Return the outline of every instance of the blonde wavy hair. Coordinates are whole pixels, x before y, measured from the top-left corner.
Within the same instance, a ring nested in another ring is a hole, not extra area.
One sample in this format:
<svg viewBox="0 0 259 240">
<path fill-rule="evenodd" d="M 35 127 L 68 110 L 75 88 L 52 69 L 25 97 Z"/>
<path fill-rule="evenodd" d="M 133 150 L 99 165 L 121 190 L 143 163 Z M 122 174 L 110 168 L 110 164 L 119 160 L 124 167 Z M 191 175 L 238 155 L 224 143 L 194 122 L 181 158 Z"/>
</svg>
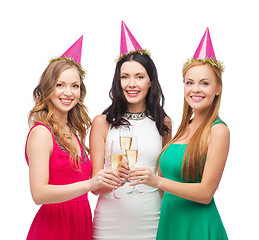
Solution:
<svg viewBox="0 0 259 240">
<path fill-rule="evenodd" d="M 212 124 L 218 117 L 221 99 L 222 91 L 220 91 L 220 94 L 215 97 L 207 115 L 203 122 L 195 132 L 188 143 L 186 149 L 183 159 L 182 170 L 182 176 L 186 181 L 190 181 L 194 182 L 200 178 L 202 178 L 206 156 L 207 155 L 209 138 Z M 160 156 L 164 154 L 168 147 L 182 137 L 184 133 L 187 129 L 193 115 L 193 110 L 188 103 L 184 99 L 183 113 L 181 123 L 175 135 L 167 144 L 162 150 Z M 197 61 L 184 65 L 182 72 L 183 78 L 189 69 L 196 66 L 207 65 L 215 74 L 217 81 L 218 86 L 222 86 L 222 71 L 218 68 L 210 64 Z"/>
<path fill-rule="evenodd" d="M 80 170 L 80 159 L 78 155 L 76 147 L 72 144 L 71 137 L 64 133 L 64 129 L 58 122 L 54 120 L 53 115 L 55 108 L 50 99 L 54 93 L 57 81 L 61 73 L 65 70 L 71 68 L 77 69 L 80 77 L 80 95 L 79 102 L 69 111 L 68 116 L 67 123 L 73 133 L 77 135 L 82 146 L 85 151 L 89 152 L 89 148 L 85 144 L 85 139 L 88 131 L 91 125 L 91 120 L 88 115 L 86 106 L 84 104 L 84 100 L 86 93 L 86 89 L 83 80 L 84 72 L 71 62 L 64 60 L 60 60 L 49 63 L 49 64 L 43 73 L 40 79 L 38 86 L 34 89 L 33 94 L 33 99 L 35 104 L 33 108 L 30 112 L 28 118 L 28 123 L 31 128 L 35 123 L 40 122 L 50 127 L 53 133 L 60 143 L 66 150 L 70 155 L 71 164 L 72 168 L 76 167 L 76 170 Z"/>
</svg>

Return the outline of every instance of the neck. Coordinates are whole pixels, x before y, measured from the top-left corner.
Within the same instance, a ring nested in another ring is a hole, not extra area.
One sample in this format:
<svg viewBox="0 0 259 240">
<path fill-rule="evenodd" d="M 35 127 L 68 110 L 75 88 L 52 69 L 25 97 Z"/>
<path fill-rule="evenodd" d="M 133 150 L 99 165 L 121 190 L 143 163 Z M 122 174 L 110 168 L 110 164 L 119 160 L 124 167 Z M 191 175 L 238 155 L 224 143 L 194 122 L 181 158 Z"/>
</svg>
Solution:
<svg viewBox="0 0 259 240">
<path fill-rule="evenodd" d="M 139 106 L 140 105 L 136 106 L 135 104 L 128 104 L 127 112 L 133 113 L 137 113 L 144 112 L 146 109 L 146 104 Z"/>
<path fill-rule="evenodd" d="M 55 114 L 54 112 L 53 117 L 55 120 L 56 121 L 64 128 L 68 127 L 67 126 L 67 122 L 68 114 L 57 114 L 57 113 Z"/>
<path fill-rule="evenodd" d="M 194 116 L 192 120 L 193 125 L 197 124 L 198 125 L 202 123 L 205 119 L 208 113 L 208 111 L 204 112 L 205 111 L 201 112 L 196 112 L 198 111 L 194 112 Z"/>
</svg>

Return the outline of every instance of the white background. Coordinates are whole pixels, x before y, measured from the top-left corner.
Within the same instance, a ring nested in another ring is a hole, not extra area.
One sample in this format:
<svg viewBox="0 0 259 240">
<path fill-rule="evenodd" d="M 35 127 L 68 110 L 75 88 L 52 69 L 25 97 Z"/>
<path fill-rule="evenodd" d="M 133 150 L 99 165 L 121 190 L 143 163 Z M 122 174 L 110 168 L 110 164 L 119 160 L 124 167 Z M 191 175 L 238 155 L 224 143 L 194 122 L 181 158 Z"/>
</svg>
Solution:
<svg viewBox="0 0 259 240">
<path fill-rule="evenodd" d="M 51 57 L 60 55 L 82 35 L 84 35 L 82 58 L 82 65 L 88 72 L 85 81 L 87 92 L 85 103 L 92 119 L 103 111 L 110 103 L 108 95 L 115 68 L 115 58 L 119 55 L 121 22 L 123 20 L 142 47 L 151 51 L 152 57 L 157 67 L 160 81 L 166 99 L 165 110 L 174 123 L 173 133 L 180 123 L 182 111 L 183 93 L 181 70 L 184 62 L 193 55 L 207 27 L 209 27 L 216 57 L 224 62 L 226 70 L 223 76 L 223 95 L 220 116 L 229 126 L 231 133 L 231 147 L 225 171 L 218 190 L 215 195 L 215 199 L 230 240 L 249 239 L 258 239 L 258 216 L 259 212 L 258 201 L 258 116 L 258 58 L 259 54 L 258 47 L 259 39 L 258 28 L 259 18 L 257 1 L 231 1 L 221 0 L 215 1 L 187 0 L 183 1 L 123 0 L 68 1 L 64 0 L 22 1 L 1 1 L 0 14 L 0 46 L 1 122 L 1 155 L 0 182 L 1 186 L 0 207 L 0 240 L 25 239 L 31 223 L 39 207 L 34 204 L 30 195 L 28 169 L 24 156 L 25 139 L 28 132 L 27 116 L 33 105 L 32 93 L 42 73 Z M 93 213 L 95 207 L 96 197 L 89 193 Z"/>
</svg>

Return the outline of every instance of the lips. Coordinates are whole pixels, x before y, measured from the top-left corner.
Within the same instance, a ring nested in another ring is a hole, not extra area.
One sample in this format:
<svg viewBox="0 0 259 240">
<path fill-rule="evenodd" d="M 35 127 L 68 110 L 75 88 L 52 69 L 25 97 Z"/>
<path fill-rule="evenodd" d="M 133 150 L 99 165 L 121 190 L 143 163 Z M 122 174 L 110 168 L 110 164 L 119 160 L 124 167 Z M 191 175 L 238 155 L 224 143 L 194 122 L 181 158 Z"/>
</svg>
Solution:
<svg viewBox="0 0 259 240">
<path fill-rule="evenodd" d="M 65 105 L 70 105 L 72 103 L 73 99 L 68 99 L 60 98 L 60 101 Z"/>
<path fill-rule="evenodd" d="M 194 95 L 192 96 L 191 97 L 192 101 L 197 102 L 203 101 L 202 100 L 206 97 Z"/>
<path fill-rule="evenodd" d="M 136 97 L 140 91 L 136 90 L 126 90 L 127 95 L 130 97 Z"/>
</svg>

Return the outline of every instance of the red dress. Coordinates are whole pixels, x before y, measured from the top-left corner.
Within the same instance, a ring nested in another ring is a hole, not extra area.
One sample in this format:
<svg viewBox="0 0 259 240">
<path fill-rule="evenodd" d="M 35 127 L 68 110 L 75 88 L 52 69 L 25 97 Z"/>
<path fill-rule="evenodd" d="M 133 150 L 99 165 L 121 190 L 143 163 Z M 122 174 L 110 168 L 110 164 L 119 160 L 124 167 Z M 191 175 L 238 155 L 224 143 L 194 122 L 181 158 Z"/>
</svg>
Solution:
<svg viewBox="0 0 259 240">
<path fill-rule="evenodd" d="M 45 204 L 41 206 L 33 221 L 26 240 L 92 240 L 92 216 L 87 193 L 74 199 L 65 202 L 53 204 Z M 30 131 L 36 126 L 39 125 L 43 125 L 51 132 L 53 140 L 53 151 L 49 161 L 49 184 L 56 185 L 62 185 L 69 184 L 89 179 L 91 171 L 91 163 L 81 145 L 81 171 L 75 170 L 71 168 L 71 164 L 69 159 L 69 155 L 64 148 L 55 137 L 50 128 L 42 123 L 36 123 Z M 25 155 L 28 164 L 28 158 L 26 154 L 26 148 L 25 151 Z"/>
</svg>

